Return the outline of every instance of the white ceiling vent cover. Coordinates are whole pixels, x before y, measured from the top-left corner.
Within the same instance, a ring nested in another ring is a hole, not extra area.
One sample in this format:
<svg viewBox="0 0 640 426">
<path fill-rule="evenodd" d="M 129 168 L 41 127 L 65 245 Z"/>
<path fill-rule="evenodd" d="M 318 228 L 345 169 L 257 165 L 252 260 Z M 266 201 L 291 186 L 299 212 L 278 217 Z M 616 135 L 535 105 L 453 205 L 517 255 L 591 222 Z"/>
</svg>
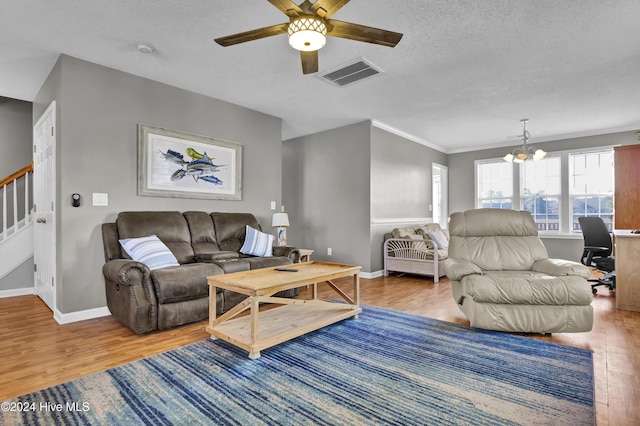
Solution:
<svg viewBox="0 0 640 426">
<path fill-rule="evenodd" d="M 335 85 L 342 86 L 348 85 L 376 75 L 383 72 L 381 69 L 375 66 L 370 62 L 363 58 L 360 58 L 339 66 L 320 74 L 319 77 L 328 81 Z"/>
</svg>

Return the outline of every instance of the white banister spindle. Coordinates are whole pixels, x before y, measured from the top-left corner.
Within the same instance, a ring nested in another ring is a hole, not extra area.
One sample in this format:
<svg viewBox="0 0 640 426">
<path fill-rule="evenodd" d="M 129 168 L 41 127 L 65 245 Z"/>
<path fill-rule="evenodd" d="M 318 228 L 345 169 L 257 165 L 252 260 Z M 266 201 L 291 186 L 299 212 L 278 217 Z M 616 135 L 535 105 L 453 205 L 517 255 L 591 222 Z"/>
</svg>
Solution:
<svg viewBox="0 0 640 426">
<path fill-rule="evenodd" d="M 7 233 L 7 203 L 6 188 L 6 184 L 3 188 L 3 220 L 2 229 L 3 241 L 6 237 Z"/>
<path fill-rule="evenodd" d="M 31 221 L 30 219 L 31 219 L 29 207 L 29 177 L 30 173 L 26 173 L 25 176 L 25 187 L 24 208 L 24 216 L 25 214 L 24 221 L 24 226 L 28 225 Z"/>
<path fill-rule="evenodd" d="M 13 227 L 14 231 L 17 231 L 18 227 L 18 211 L 17 204 L 18 206 L 17 191 L 18 193 L 17 186 L 17 178 L 13 180 Z"/>
</svg>

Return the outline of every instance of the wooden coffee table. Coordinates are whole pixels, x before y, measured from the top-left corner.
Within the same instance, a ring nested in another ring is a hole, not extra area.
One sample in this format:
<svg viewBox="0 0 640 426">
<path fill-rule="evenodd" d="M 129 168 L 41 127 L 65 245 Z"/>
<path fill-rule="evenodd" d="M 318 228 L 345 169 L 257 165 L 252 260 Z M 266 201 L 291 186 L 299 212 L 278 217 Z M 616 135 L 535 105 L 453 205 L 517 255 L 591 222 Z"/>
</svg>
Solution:
<svg viewBox="0 0 640 426">
<path fill-rule="evenodd" d="M 249 351 L 249 358 L 256 359 L 260 357 L 260 351 L 275 345 L 350 317 L 356 318 L 362 310 L 359 305 L 359 273 L 362 267 L 333 263 L 313 261 L 283 266 L 296 269 L 296 272 L 277 271 L 274 267 L 208 277 L 209 291 L 209 323 L 206 329 L 213 339 L 220 338 Z M 216 316 L 216 291 L 218 287 L 247 295 L 246 299 L 219 317 Z M 280 291 L 313 284 L 312 299 L 298 299 L 275 297 L 271 295 Z M 326 281 L 346 303 L 325 301 L 317 299 L 317 284 Z M 353 276 L 353 299 L 332 282 L 333 279 Z M 260 303 L 278 304 L 282 306 L 260 312 L 259 307 Z M 249 315 L 237 316 L 249 309 Z"/>
</svg>

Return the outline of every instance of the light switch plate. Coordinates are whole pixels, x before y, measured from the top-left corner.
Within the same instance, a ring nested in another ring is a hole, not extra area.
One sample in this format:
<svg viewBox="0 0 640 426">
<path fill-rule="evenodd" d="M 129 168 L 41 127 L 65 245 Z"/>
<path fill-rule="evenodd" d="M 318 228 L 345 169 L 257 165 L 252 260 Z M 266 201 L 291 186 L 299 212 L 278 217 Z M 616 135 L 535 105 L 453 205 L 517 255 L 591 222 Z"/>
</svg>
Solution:
<svg viewBox="0 0 640 426">
<path fill-rule="evenodd" d="M 276 201 L 271 201 L 271 210 L 276 210 Z"/>
<path fill-rule="evenodd" d="M 108 206 L 108 193 L 93 193 L 92 196 L 92 205 L 95 206 Z"/>
</svg>

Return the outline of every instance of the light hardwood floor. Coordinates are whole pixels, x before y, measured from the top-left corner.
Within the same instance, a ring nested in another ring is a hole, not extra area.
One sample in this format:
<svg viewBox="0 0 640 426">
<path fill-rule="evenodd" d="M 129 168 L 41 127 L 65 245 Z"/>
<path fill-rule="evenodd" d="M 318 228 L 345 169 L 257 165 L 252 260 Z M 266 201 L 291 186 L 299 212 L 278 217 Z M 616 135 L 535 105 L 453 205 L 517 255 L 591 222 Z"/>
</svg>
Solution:
<svg viewBox="0 0 640 426">
<path fill-rule="evenodd" d="M 209 337 L 205 331 L 206 321 L 148 335 L 138 336 L 119 324 L 112 316 L 60 326 L 53 320 L 51 311 L 36 296 L 23 296 L 0 299 L 0 401 L 182 346 Z M 597 425 L 640 425 L 640 313 L 615 310 L 615 295 L 600 287 L 594 298 L 595 321 L 593 331 L 586 333 L 539 335 L 527 335 L 527 337 L 593 350 L 594 356 Z M 452 299 L 450 283 L 446 278 L 435 284 L 430 278 L 413 276 L 361 279 L 361 303 L 394 309 L 447 321 L 468 325 L 467 321 Z M 332 298 L 335 294 L 324 285 L 320 285 L 320 297 Z M 350 278 L 336 283 L 350 287 Z M 301 297 L 308 297 L 310 290 L 303 287 Z"/>
</svg>

